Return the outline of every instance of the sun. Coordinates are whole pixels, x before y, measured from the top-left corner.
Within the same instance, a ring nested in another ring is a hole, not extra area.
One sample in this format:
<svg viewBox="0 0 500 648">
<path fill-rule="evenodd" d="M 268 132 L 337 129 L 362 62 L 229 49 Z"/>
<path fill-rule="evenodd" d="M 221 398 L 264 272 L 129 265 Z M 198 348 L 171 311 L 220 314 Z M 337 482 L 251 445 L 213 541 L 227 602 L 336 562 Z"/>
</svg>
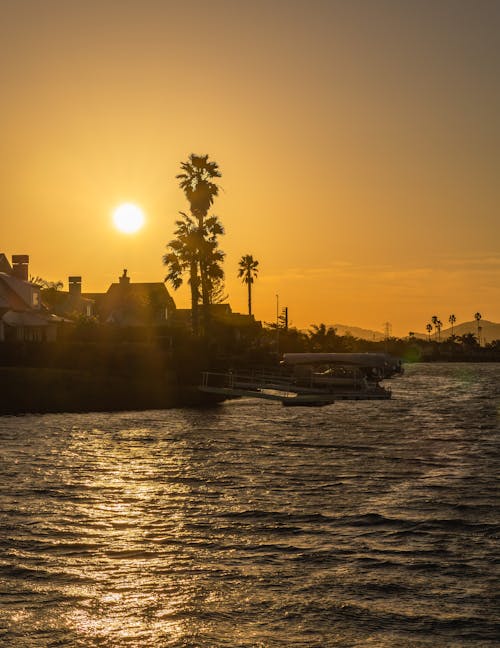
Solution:
<svg viewBox="0 0 500 648">
<path fill-rule="evenodd" d="M 136 205 L 131 203 L 123 203 L 114 209 L 112 217 L 113 217 L 113 222 L 116 228 L 123 233 L 130 234 L 135 233 L 143 227 L 145 219 L 142 209 Z"/>
</svg>

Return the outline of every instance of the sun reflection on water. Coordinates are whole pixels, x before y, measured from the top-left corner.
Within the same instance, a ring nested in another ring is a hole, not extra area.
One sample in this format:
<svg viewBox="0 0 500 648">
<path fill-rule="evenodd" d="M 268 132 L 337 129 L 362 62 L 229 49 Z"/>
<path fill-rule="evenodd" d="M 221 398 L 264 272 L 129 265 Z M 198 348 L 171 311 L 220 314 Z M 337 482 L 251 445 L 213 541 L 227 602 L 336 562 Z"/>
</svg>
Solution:
<svg viewBox="0 0 500 648">
<path fill-rule="evenodd" d="M 176 477 L 184 468 L 177 455 L 174 459 L 165 453 L 160 462 L 152 449 L 148 453 L 140 440 L 151 433 L 143 428 L 122 430 L 112 438 L 94 429 L 94 452 L 93 472 L 85 471 L 77 478 L 83 497 L 89 498 L 84 507 L 87 534 L 99 534 L 99 548 L 92 551 L 92 561 L 79 561 L 79 578 L 95 583 L 92 589 L 72 586 L 72 595 L 83 598 L 81 604 L 66 613 L 66 625 L 73 630 L 82 642 L 103 641 L 116 644 L 136 642 L 132 645 L 169 645 L 181 639 L 186 629 L 186 621 L 180 612 L 189 607 L 190 587 L 185 576 L 179 572 L 183 551 L 181 539 L 184 525 L 184 509 L 181 503 L 189 489 L 185 484 L 179 483 Z M 169 504 L 168 516 L 163 515 L 166 500 Z M 84 453 L 91 454 L 88 446 Z"/>
</svg>

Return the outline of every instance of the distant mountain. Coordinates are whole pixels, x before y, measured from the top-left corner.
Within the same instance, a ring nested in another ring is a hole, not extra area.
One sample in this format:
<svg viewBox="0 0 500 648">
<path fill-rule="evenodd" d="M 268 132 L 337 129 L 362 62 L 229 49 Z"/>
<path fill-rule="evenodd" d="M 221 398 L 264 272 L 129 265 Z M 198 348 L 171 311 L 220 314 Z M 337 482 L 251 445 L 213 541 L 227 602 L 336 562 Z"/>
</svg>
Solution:
<svg viewBox="0 0 500 648">
<path fill-rule="evenodd" d="M 374 341 L 379 341 L 384 339 L 384 333 L 377 331 L 360 327 L 336 323 L 332 325 L 336 330 L 338 336 L 342 336 L 349 334 L 357 338 Z M 481 343 L 484 344 L 500 339 L 500 324 L 484 320 L 480 320 L 479 324 L 481 328 Z M 453 331 L 455 335 L 459 336 L 472 333 L 477 337 L 477 322 L 474 320 L 455 325 Z M 441 330 L 440 338 L 443 342 L 452 335 L 451 327 Z M 428 339 L 428 333 L 415 332 L 415 337 L 421 339 Z M 433 330 L 431 337 L 432 340 L 437 340 L 437 335 Z"/>
<path fill-rule="evenodd" d="M 384 335 L 381 331 L 376 331 L 355 326 L 350 326 L 336 323 L 331 326 L 336 329 L 337 335 L 342 336 L 350 334 L 354 337 L 374 341 L 379 341 L 384 339 Z"/>
</svg>

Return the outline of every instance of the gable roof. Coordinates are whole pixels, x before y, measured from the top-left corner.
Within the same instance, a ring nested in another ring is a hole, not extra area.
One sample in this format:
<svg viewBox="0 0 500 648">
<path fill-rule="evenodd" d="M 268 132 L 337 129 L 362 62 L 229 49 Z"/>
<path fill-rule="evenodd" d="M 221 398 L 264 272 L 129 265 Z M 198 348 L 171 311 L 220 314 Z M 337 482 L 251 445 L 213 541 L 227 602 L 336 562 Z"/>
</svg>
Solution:
<svg viewBox="0 0 500 648">
<path fill-rule="evenodd" d="M 4 253 L 0 253 L 0 273 L 12 274 L 12 268 L 5 254 Z"/>
<path fill-rule="evenodd" d="M 32 291 L 37 288 L 30 283 L 6 273 L 0 271 L 0 297 L 1 303 L 0 307 L 20 311 L 31 310 L 32 306 L 30 302 Z"/>
</svg>

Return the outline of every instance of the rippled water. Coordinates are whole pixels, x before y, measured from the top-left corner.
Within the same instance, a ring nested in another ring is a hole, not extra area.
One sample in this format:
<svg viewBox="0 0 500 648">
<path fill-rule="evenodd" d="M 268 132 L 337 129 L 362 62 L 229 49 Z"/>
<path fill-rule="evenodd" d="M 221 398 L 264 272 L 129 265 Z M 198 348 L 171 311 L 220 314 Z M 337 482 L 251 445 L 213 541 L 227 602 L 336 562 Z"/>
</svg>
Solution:
<svg viewBox="0 0 500 648">
<path fill-rule="evenodd" d="M 51 646 L 169 647 L 273 646 L 495 646 L 500 632 L 495 596 L 498 583 L 498 506 L 500 365 L 415 365 L 401 378 L 392 381 L 393 401 L 340 403 L 322 408 L 285 408 L 269 402 L 240 400 L 206 411 L 186 410 L 33 416 L 0 418 L 1 478 L 0 511 L 0 644 L 10 647 Z"/>
</svg>

